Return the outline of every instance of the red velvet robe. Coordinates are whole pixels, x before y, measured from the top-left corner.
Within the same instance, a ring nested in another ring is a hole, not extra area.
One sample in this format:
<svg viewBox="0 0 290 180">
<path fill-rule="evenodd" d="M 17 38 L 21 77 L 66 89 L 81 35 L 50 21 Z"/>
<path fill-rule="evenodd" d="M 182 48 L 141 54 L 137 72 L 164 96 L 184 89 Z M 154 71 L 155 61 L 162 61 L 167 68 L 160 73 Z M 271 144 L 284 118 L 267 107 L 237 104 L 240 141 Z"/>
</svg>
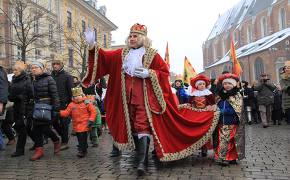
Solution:
<svg viewBox="0 0 290 180">
<path fill-rule="evenodd" d="M 154 49 L 150 48 L 146 48 L 146 52 L 143 58 L 143 67 L 148 68 L 150 77 L 143 80 L 143 89 L 146 111 L 149 123 L 152 131 L 155 149 L 158 157 L 161 161 L 171 161 L 181 159 L 190 155 L 196 150 L 200 149 L 210 138 L 218 122 L 218 113 L 210 112 L 196 112 L 187 107 L 178 109 L 171 91 L 169 80 L 169 72 L 168 67 L 164 61 Z M 86 86 L 105 75 L 110 74 L 105 100 L 106 120 L 115 144 L 120 150 L 134 149 L 134 144 L 132 136 L 128 111 L 128 106 L 126 101 L 125 73 L 122 69 L 123 59 L 129 52 L 128 48 L 121 49 L 110 51 L 106 51 L 96 48 L 89 51 L 88 62 L 88 67 L 87 74 L 83 81 L 83 85 Z"/>
</svg>

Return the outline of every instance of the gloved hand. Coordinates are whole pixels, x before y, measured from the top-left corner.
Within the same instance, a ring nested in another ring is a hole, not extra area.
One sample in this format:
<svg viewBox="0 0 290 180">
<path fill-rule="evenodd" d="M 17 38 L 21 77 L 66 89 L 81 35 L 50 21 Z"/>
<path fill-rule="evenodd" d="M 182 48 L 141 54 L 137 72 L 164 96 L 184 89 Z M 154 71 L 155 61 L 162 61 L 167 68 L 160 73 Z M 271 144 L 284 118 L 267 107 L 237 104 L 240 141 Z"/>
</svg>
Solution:
<svg viewBox="0 0 290 180">
<path fill-rule="evenodd" d="M 141 78 L 143 78 L 144 79 L 149 77 L 149 70 L 145 68 L 136 68 L 134 74 L 134 76 Z"/>
<path fill-rule="evenodd" d="M 90 46 L 93 46 L 95 41 L 95 32 L 90 30 L 89 28 L 85 33 L 84 31 L 85 38 L 87 42 Z"/>
<path fill-rule="evenodd" d="M 94 122 L 90 120 L 88 122 L 88 128 L 91 128 L 93 126 Z"/>
</svg>

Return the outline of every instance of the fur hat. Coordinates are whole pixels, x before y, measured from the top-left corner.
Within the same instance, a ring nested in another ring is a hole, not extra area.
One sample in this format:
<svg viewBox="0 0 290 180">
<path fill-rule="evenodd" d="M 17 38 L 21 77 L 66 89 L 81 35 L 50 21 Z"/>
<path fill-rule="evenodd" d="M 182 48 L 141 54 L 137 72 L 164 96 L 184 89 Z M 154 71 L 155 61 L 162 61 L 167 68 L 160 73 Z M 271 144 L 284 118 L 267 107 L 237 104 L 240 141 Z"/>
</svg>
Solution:
<svg viewBox="0 0 290 180">
<path fill-rule="evenodd" d="M 27 68 L 27 66 L 23 61 L 19 60 L 18 61 L 17 60 L 13 66 L 15 69 L 17 67 L 18 68 L 22 71 L 25 71 Z"/>
<path fill-rule="evenodd" d="M 237 82 L 239 82 L 239 77 L 237 75 L 229 73 L 226 73 L 219 77 L 219 82 L 223 83 L 222 84 L 226 82 L 230 83 L 234 86 L 237 86 Z"/>
<path fill-rule="evenodd" d="M 199 83 L 203 81 L 204 83 L 205 81 L 206 87 L 210 85 L 210 79 L 203 75 L 198 75 L 193 78 L 191 78 L 190 83 L 191 86 L 196 88 Z"/>
</svg>

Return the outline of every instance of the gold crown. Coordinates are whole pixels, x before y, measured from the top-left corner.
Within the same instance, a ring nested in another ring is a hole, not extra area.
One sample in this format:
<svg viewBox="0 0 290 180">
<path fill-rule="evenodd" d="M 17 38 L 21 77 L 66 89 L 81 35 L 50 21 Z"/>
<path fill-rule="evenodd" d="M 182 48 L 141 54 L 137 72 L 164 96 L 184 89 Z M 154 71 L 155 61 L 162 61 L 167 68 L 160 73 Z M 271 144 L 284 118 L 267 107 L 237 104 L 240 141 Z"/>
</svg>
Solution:
<svg viewBox="0 0 290 180">
<path fill-rule="evenodd" d="M 81 87 L 74 87 L 76 88 L 72 88 L 72 96 L 77 97 L 75 96 L 80 96 L 84 95 L 84 94 Z"/>
<path fill-rule="evenodd" d="M 133 25 L 130 30 L 130 33 L 138 33 L 146 36 L 147 34 L 147 27 L 144 25 L 142 25 L 138 23 L 137 23 Z"/>
</svg>

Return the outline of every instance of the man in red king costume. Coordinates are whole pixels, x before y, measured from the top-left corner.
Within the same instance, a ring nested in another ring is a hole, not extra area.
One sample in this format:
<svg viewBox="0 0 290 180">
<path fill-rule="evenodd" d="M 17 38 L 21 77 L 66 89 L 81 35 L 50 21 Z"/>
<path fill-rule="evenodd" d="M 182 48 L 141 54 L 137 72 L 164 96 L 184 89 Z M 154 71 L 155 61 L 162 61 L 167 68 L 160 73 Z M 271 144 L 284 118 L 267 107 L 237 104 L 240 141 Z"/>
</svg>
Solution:
<svg viewBox="0 0 290 180">
<path fill-rule="evenodd" d="M 127 47 L 115 50 L 106 51 L 98 47 L 94 42 L 95 38 L 92 30 L 85 33 L 86 39 L 90 47 L 89 50 L 87 74 L 83 80 L 83 85 L 88 86 L 103 76 L 109 74 L 107 93 L 105 100 L 106 120 L 115 145 L 119 150 L 134 150 L 136 144 L 138 163 L 137 171 L 140 176 L 144 173 L 144 167 L 146 163 L 151 134 L 152 134 L 157 157 L 161 161 L 171 161 L 181 159 L 190 155 L 196 150 L 200 149 L 209 139 L 218 121 L 217 114 L 211 111 L 197 112 L 192 110 L 188 107 L 178 108 L 174 100 L 169 82 L 169 74 L 168 66 L 160 56 L 155 49 L 151 48 L 151 42 L 147 35 L 147 30 L 146 26 L 137 23 L 132 26 L 127 41 Z"/>
</svg>

